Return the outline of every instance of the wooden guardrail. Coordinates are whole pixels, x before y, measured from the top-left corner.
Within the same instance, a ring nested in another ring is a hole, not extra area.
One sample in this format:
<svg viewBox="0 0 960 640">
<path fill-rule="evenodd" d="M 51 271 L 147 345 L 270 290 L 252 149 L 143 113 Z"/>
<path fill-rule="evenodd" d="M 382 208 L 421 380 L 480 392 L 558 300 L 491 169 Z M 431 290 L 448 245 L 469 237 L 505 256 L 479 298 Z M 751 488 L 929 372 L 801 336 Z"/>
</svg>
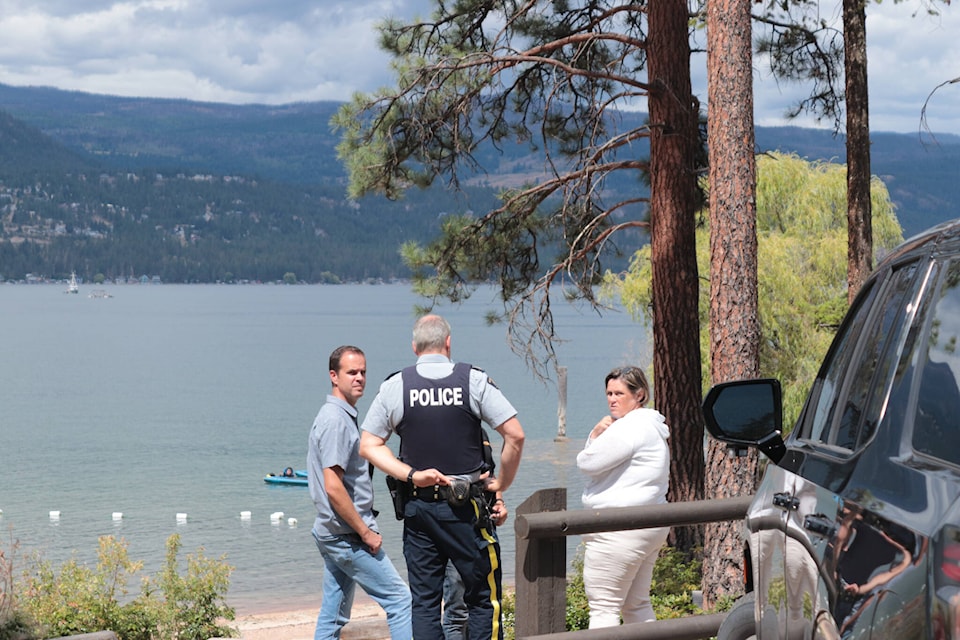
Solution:
<svg viewBox="0 0 960 640">
<path fill-rule="evenodd" d="M 600 629 L 565 632 L 566 590 L 566 536 L 588 533 L 669 526 L 682 526 L 740 519 L 745 516 L 753 496 L 724 499 L 605 509 L 566 511 L 566 488 L 539 490 L 517 507 L 514 523 L 516 538 L 516 637 L 521 640 L 622 640 L 629 637 L 638 640 L 694 640 L 715 636 L 725 614 L 712 614 Z"/>
</svg>

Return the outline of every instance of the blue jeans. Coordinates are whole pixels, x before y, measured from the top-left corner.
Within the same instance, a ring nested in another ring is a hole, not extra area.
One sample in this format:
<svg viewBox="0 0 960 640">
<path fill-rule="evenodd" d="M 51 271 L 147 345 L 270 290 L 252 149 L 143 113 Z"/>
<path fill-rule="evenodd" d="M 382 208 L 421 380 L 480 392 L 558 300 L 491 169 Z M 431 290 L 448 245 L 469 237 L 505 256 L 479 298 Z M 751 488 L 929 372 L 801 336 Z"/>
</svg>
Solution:
<svg viewBox="0 0 960 640">
<path fill-rule="evenodd" d="M 359 584 L 362 589 L 385 610 L 392 640 L 411 640 L 412 632 L 410 591 L 383 550 L 373 556 L 357 535 L 329 536 L 319 536 L 313 531 L 314 538 L 325 563 L 322 600 L 315 631 L 314 640 L 328 640 L 340 638 L 341 629 L 349 622 L 354 598 L 355 587 Z"/>
</svg>

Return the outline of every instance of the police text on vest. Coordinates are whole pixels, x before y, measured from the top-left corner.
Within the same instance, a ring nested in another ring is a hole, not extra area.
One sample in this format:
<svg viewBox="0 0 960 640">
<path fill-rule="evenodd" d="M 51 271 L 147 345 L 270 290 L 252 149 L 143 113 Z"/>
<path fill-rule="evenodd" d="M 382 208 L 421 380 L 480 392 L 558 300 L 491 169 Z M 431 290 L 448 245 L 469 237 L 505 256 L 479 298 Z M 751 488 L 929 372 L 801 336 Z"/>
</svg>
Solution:
<svg viewBox="0 0 960 640">
<path fill-rule="evenodd" d="M 463 389 L 459 387 L 455 388 L 425 389 L 410 389 L 409 394 L 409 406 L 413 407 L 418 405 L 423 406 L 459 406 L 463 404 Z"/>
</svg>

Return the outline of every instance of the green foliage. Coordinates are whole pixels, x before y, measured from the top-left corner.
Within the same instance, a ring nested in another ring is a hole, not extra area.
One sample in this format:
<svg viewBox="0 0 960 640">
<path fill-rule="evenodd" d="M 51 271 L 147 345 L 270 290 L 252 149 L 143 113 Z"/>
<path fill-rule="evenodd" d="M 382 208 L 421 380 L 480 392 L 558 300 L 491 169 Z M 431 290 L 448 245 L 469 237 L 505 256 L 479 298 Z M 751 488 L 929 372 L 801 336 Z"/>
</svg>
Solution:
<svg viewBox="0 0 960 640">
<path fill-rule="evenodd" d="M 177 564 L 177 555 L 180 549 L 179 535 L 175 534 L 168 539 L 166 564 L 155 580 L 143 578 L 139 595 L 131 598 L 127 583 L 142 570 L 142 563 L 129 560 L 126 541 L 107 536 L 100 537 L 97 567 L 86 566 L 71 558 L 58 568 L 36 556 L 18 588 L 23 595 L 15 608 L 21 610 L 48 637 L 112 630 L 123 640 L 205 640 L 213 636 L 232 637 L 237 635 L 234 629 L 220 624 L 220 620 L 234 620 L 235 612 L 223 602 L 232 568 L 222 560 L 216 561 L 205 558 L 201 550 L 187 558 L 187 573 L 181 576 Z"/>
<path fill-rule="evenodd" d="M 432 299 L 462 300 L 478 282 L 496 283 L 507 319 L 509 344 L 537 374 L 548 374 L 555 357 L 550 287 L 561 283 L 567 293 L 597 306 L 593 290 L 605 268 L 617 263 L 621 250 L 630 253 L 646 240 L 645 153 L 651 133 L 647 122 L 625 117 L 619 109 L 648 92 L 642 83 L 649 50 L 645 45 L 647 28 L 642 11 L 612 11 L 601 3 L 497 3 L 471 1 L 437 4 L 429 21 L 384 21 L 379 27 L 381 47 L 392 55 L 397 85 L 369 95 L 356 95 L 331 121 L 342 139 L 336 150 L 348 170 L 350 195 L 378 193 L 394 199 L 439 180 L 458 190 L 470 182 L 487 179 L 486 170 L 513 163 L 512 177 L 491 183 L 501 187 L 498 204 L 485 208 L 471 201 L 469 210 L 444 222 L 442 232 L 422 248 L 419 239 L 404 246 L 404 259 L 413 272 L 416 290 Z M 684 41 L 660 37 L 654 49 L 663 56 L 688 54 Z"/>
<path fill-rule="evenodd" d="M 15 591 L 15 560 L 18 556 L 19 542 L 13 539 L 12 534 L 8 552 L 0 548 L 0 640 L 28 640 L 33 637 L 32 632 L 32 625 L 28 615 L 18 604 Z"/>
<path fill-rule="evenodd" d="M 654 569 L 651 591 L 651 601 L 658 619 L 676 618 L 702 613 L 693 601 L 692 593 L 700 589 L 702 582 L 702 561 L 699 550 L 690 557 L 680 550 L 665 546 L 661 551 Z"/>
<path fill-rule="evenodd" d="M 515 640 L 516 613 L 516 595 L 515 590 L 505 588 L 502 603 L 502 620 L 504 640 Z"/>
<path fill-rule="evenodd" d="M 847 242 L 845 169 L 844 165 L 807 161 L 791 154 L 771 153 L 758 157 L 757 213 L 758 253 L 758 292 L 763 341 L 761 345 L 761 376 L 779 378 L 784 390 L 784 424 L 788 430 L 799 415 L 800 409 L 836 328 L 847 308 L 846 261 Z M 649 287 L 650 279 L 649 247 L 636 253 L 628 273 L 605 275 L 608 294 L 618 293 L 624 304 L 636 317 L 643 318 L 650 301 Z M 885 186 L 876 177 L 872 184 L 874 254 L 880 256 L 902 241 L 902 234 Z M 709 389 L 709 285 L 704 281 L 700 291 L 701 346 L 704 390 Z M 704 223 L 697 233 L 698 267 L 703 279 L 709 272 L 709 231 Z"/>
<path fill-rule="evenodd" d="M 219 619 L 234 620 L 235 611 L 225 603 L 223 598 L 229 586 L 229 576 L 233 569 L 222 560 L 218 561 L 204 557 L 202 550 L 187 556 L 187 570 L 185 574 L 180 573 L 177 556 L 182 545 L 178 533 L 167 539 L 167 552 L 165 565 L 154 581 L 146 583 L 144 591 L 151 594 L 156 587 L 162 592 L 164 605 L 159 610 L 159 635 L 161 639 L 182 640 L 203 640 L 216 636 L 231 636 L 234 630 L 219 624 Z"/>
<path fill-rule="evenodd" d="M 693 557 L 689 557 L 680 550 L 665 546 L 660 551 L 654 570 L 650 596 L 657 619 L 670 619 L 703 613 L 693 602 L 693 592 L 701 588 L 702 562 L 698 551 Z M 581 545 L 572 563 L 573 573 L 568 577 L 566 595 L 566 630 L 570 632 L 589 628 L 589 605 L 585 592 L 583 580 L 584 547 Z"/>
<path fill-rule="evenodd" d="M 130 612 L 142 608 L 139 603 L 119 604 L 128 595 L 127 582 L 142 568 L 142 564 L 129 560 L 126 545 L 107 535 L 99 539 L 98 560 L 95 569 L 82 564 L 75 559 L 68 560 L 58 570 L 41 558 L 37 558 L 24 590 L 23 606 L 47 636 L 62 636 L 102 630 L 118 630 L 126 627 L 125 619 Z M 124 640 L 131 638 L 147 640 L 147 635 L 124 636 Z"/>
<path fill-rule="evenodd" d="M 566 599 L 566 631 L 574 631 L 589 628 L 589 606 L 585 592 L 583 577 L 584 555 L 584 546 L 581 544 L 572 563 L 573 573 L 567 580 Z"/>
</svg>

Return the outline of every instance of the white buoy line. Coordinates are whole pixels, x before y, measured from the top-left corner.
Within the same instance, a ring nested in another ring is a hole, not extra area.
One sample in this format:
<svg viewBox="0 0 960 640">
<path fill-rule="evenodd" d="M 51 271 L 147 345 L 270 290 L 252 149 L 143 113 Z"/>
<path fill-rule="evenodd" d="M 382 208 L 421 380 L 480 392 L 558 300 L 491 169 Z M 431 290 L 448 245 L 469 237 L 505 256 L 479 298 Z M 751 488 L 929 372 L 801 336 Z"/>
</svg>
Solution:
<svg viewBox="0 0 960 640">
<path fill-rule="evenodd" d="M 269 517 L 271 524 L 277 525 L 283 522 L 285 515 L 282 511 L 271 512 Z M 49 521 L 59 523 L 61 519 L 61 510 L 50 510 L 48 513 Z M 187 523 L 189 517 L 187 513 L 183 512 L 177 512 L 175 516 L 175 520 L 178 525 Z M 252 512 L 248 510 L 244 510 L 239 513 L 240 520 L 246 523 L 252 520 Z M 124 512 L 112 512 L 112 519 L 114 523 L 122 523 L 124 518 Z M 298 519 L 294 517 L 290 517 L 286 519 L 288 527 L 295 527 L 298 523 Z M 3 510 L 0 508 L 0 519 L 3 515 Z"/>
</svg>

